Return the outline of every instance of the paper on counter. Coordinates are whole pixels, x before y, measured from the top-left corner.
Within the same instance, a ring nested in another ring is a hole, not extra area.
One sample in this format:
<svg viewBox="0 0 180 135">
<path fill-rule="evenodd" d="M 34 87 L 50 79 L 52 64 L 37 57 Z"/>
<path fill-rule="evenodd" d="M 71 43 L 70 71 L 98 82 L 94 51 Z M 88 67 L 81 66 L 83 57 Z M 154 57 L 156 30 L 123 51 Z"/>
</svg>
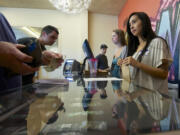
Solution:
<svg viewBox="0 0 180 135">
<path fill-rule="evenodd" d="M 42 84 L 46 84 L 59 85 L 65 86 L 69 84 L 68 80 L 64 79 L 39 79 L 41 80 L 37 80 L 36 83 Z"/>
<path fill-rule="evenodd" d="M 88 81 L 86 82 L 91 81 L 122 81 L 124 79 L 113 77 L 106 77 L 108 78 L 104 77 L 106 78 L 84 78 L 84 81 Z"/>
</svg>

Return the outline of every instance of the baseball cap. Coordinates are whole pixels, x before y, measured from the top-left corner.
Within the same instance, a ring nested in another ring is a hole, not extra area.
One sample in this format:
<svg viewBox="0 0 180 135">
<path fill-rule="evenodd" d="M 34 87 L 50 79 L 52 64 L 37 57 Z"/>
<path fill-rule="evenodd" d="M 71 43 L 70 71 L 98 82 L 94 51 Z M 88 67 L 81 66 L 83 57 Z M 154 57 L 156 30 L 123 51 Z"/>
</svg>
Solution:
<svg viewBox="0 0 180 135">
<path fill-rule="evenodd" d="M 100 46 L 100 49 L 104 48 L 108 48 L 107 45 L 103 44 Z"/>
</svg>

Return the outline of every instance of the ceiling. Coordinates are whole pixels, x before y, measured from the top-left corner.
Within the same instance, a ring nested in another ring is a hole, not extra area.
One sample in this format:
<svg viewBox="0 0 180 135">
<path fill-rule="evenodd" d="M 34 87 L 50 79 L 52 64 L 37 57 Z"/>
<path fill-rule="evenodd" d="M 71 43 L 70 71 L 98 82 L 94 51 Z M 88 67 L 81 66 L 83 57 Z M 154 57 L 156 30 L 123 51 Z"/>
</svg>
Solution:
<svg viewBox="0 0 180 135">
<path fill-rule="evenodd" d="M 105 14 L 118 15 L 120 12 L 126 1 L 127 0 L 92 0 L 91 6 L 89 7 L 88 11 L 94 13 L 100 13 Z M 0 7 L 20 8 L 26 8 L 43 9 L 47 9 L 56 10 L 51 4 L 49 1 L 50 0 L 0 0 Z"/>
</svg>

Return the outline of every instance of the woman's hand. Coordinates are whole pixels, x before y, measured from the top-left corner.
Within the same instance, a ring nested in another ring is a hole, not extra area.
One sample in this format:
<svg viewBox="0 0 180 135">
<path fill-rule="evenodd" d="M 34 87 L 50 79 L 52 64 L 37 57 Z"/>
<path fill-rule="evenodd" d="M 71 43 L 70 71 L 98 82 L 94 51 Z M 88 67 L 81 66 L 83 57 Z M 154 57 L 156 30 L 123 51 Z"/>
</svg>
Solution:
<svg viewBox="0 0 180 135">
<path fill-rule="evenodd" d="M 140 67 L 139 66 L 140 63 L 131 56 L 126 58 L 125 58 L 122 63 L 122 64 L 129 65 L 136 67 Z"/>
<path fill-rule="evenodd" d="M 119 66 L 121 66 L 123 62 L 123 59 L 118 59 L 117 64 Z"/>
<path fill-rule="evenodd" d="M 145 63 L 141 63 L 137 61 L 133 58 L 131 56 L 129 57 L 128 57 L 123 60 L 123 64 L 130 65 L 140 69 L 141 70 L 152 76 L 157 78 L 166 79 L 168 74 L 168 65 L 167 63 L 163 61 L 163 64 L 157 68 L 158 67 L 154 67 L 144 64 Z"/>
</svg>

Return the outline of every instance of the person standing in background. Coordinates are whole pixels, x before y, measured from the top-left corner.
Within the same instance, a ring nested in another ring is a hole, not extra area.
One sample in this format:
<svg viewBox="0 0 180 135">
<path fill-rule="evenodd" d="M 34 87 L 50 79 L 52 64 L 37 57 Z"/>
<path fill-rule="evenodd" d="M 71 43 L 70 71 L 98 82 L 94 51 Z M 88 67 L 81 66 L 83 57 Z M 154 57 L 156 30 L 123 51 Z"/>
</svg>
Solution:
<svg viewBox="0 0 180 135">
<path fill-rule="evenodd" d="M 41 51 L 38 51 L 38 54 L 35 54 L 36 56 L 38 55 L 39 58 L 38 63 L 42 65 L 48 65 L 51 61 L 53 59 L 57 59 L 59 64 L 58 65 L 56 68 L 58 68 L 61 64 L 63 61 L 62 55 L 51 51 L 46 50 L 45 45 L 49 45 L 50 46 L 54 44 L 58 38 L 59 32 L 57 28 L 53 26 L 49 25 L 46 26 L 41 29 L 41 34 L 39 38 L 30 37 L 26 37 L 24 38 L 18 39 L 18 43 L 22 44 L 26 46 L 32 44 L 36 45 L 37 48 L 40 48 Z M 35 73 L 31 73 L 33 74 L 25 75 L 22 77 L 22 81 L 23 85 L 32 84 L 33 82 L 33 78 L 35 75 Z"/>
<path fill-rule="evenodd" d="M 114 31 L 113 29 L 112 37 L 112 41 L 116 46 L 116 48 L 112 62 L 111 69 L 111 76 L 119 78 L 123 77 L 122 76 L 121 66 L 117 64 L 120 63 L 121 63 L 123 59 L 127 56 L 127 49 L 125 37 L 124 31 L 123 31 L 119 29 L 115 29 Z M 113 90 L 118 91 L 116 90 L 120 90 L 121 86 L 121 82 L 119 81 L 113 81 L 111 82 L 112 84 Z"/>
<path fill-rule="evenodd" d="M 98 61 L 98 66 L 97 64 L 98 71 L 103 72 L 107 72 L 111 69 L 109 69 L 107 56 L 105 55 L 108 47 L 106 46 L 108 45 L 103 44 L 100 46 L 100 50 L 101 50 L 99 55 L 96 56 L 96 58 Z"/>
<path fill-rule="evenodd" d="M 167 81 L 168 73 L 168 69 L 172 62 L 172 59 L 170 50 L 166 41 L 162 38 L 157 36 L 152 29 L 151 24 L 150 18 L 149 17 L 146 13 L 142 12 L 133 12 L 129 17 L 127 25 L 128 41 L 128 57 L 123 60 L 122 64 L 128 65 L 130 70 L 130 76 L 131 80 L 134 80 L 136 84 L 141 86 L 142 87 L 147 88 L 152 90 L 156 90 L 162 93 L 167 93 L 168 91 L 168 79 Z"/>
<path fill-rule="evenodd" d="M 115 29 L 117 30 L 113 30 L 112 37 L 112 42 L 116 45 L 116 49 L 112 62 L 111 70 L 111 74 L 113 77 L 117 77 L 120 78 L 121 76 L 121 69 L 119 65 L 118 64 L 118 59 L 120 64 L 121 63 L 123 59 L 127 56 L 127 48 L 126 44 L 124 31 L 123 31 L 119 29 Z"/>
</svg>

